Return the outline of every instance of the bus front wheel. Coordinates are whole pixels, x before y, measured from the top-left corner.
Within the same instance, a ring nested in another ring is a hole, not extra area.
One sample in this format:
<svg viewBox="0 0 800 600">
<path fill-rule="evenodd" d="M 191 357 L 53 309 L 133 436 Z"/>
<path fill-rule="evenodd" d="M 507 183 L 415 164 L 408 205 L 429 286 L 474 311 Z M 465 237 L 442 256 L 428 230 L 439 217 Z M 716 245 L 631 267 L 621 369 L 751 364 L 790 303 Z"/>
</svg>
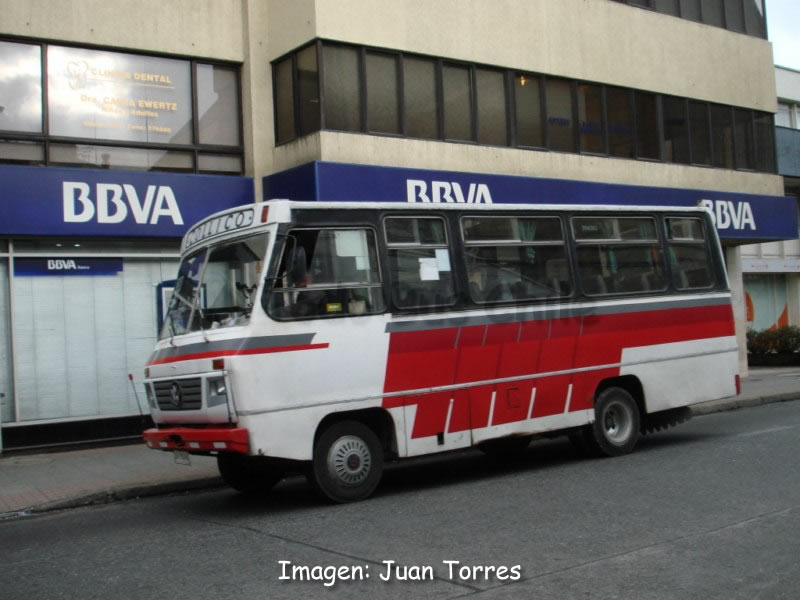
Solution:
<svg viewBox="0 0 800 600">
<path fill-rule="evenodd" d="M 595 405 L 595 421 L 585 432 L 585 441 L 593 452 L 606 456 L 617 456 L 629 453 L 633 450 L 639 438 L 641 416 L 636 402 L 628 391 L 619 387 L 609 387 L 601 392 L 598 396 Z"/>
<path fill-rule="evenodd" d="M 377 435 L 367 426 L 357 421 L 342 421 L 333 424 L 323 431 L 315 445 L 309 478 L 310 482 L 323 497 L 335 502 L 342 503 L 360 500 L 369 496 L 377 486 L 381 478 L 383 469 L 383 450 Z"/>
<path fill-rule="evenodd" d="M 222 453 L 217 456 L 217 463 L 220 474 L 225 483 L 240 492 L 257 494 L 269 492 L 285 475 L 285 469 L 268 458 L 257 456 L 248 456 L 232 453 Z"/>
</svg>

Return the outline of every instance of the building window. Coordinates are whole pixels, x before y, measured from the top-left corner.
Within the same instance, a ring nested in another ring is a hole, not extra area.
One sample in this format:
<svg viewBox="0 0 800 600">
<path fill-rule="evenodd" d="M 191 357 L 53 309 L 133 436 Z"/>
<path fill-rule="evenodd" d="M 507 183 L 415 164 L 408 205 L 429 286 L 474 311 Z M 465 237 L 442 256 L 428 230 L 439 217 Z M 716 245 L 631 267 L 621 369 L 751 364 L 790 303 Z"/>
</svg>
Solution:
<svg viewBox="0 0 800 600">
<path fill-rule="evenodd" d="M 775 129 L 773 116 L 769 114 L 756 114 L 754 119 L 756 148 L 755 155 L 757 161 L 755 167 L 758 171 L 767 172 L 777 172 L 776 168 L 775 147 Z"/>
<path fill-rule="evenodd" d="M 478 143 L 482 144 L 504 146 L 508 145 L 508 134 L 506 100 L 505 78 L 502 71 L 483 69 L 475 69 L 476 97 L 476 106 L 478 133 Z"/>
<path fill-rule="evenodd" d="M 756 123 L 766 123 L 770 115 L 741 108 L 752 123 L 738 134 L 745 137 L 734 146 L 733 107 L 709 104 L 705 102 L 642 91 L 479 65 L 456 63 L 390 51 L 319 41 L 273 63 L 275 103 L 275 138 L 277 144 L 290 142 L 299 136 L 326 129 L 488 145 L 585 153 L 617 157 L 775 172 L 775 154 L 765 141 L 769 133 L 765 125 L 756 136 Z M 204 160 L 226 170 L 230 161 Z M 321 68 L 317 69 L 317 56 L 323 56 Z M 740 155 L 735 161 L 734 147 Z M 35 148 L 26 148 L 35 156 Z"/>
<path fill-rule="evenodd" d="M 734 116 L 735 146 L 735 163 L 737 169 L 753 170 L 755 166 L 754 156 L 755 148 L 753 129 L 752 111 L 744 109 L 734 109 Z"/>
<path fill-rule="evenodd" d="M 687 115 L 687 103 L 685 99 L 670 97 L 663 97 L 663 123 L 664 137 L 663 156 L 665 161 L 683 164 L 689 164 L 689 139 Z"/>
<path fill-rule="evenodd" d="M 621 88 L 607 87 L 607 93 L 609 148 L 611 156 L 625 158 L 634 158 L 634 123 L 632 99 L 632 91 Z"/>
<path fill-rule="evenodd" d="M 603 100 L 603 91 L 602 86 L 589 84 L 578 84 L 578 94 L 577 99 L 580 151 L 589 153 L 606 154 L 605 133 L 605 112 Z"/>
<path fill-rule="evenodd" d="M 664 14 L 668 14 L 674 16 L 680 16 L 679 0 L 654 0 L 653 7 L 656 11 Z"/>
<path fill-rule="evenodd" d="M 793 128 L 792 118 L 793 106 L 787 103 L 779 102 L 778 105 L 778 111 L 775 117 L 775 125 L 781 127 Z"/>
<path fill-rule="evenodd" d="M 766 31 L 766 22 L 763 4 L 763 0 L 743 0 L 744 4 L 744 11 L 745 29 L 747 34 L 763 38 L 767 38 Z"/>
<path fill-rule="evenodd" d="M 701 20 L 700 0 L 680 0 L 680 12 L 682 18 L 700 22 Z"/>
<path fill-rule="evenodd" d="M 692 164 L 711 165 L 710 126 L 708 104 L 703 102 L 689 101 L 689 108 Z"/>
<path fill-rule="evenodd" d="M 379 133 L 399 134 L 401 131 L 400 120 L 398 84 L 398 60 L 396 55 L 368 52 L 366 56 L 366 68 L 368 131 Z"/>
<path fill-rule="evenodd" d="M 323 84 L 325 128 L 329 129 L 349 131 L 360 131 L 360 95 L 359 58 L 357 49 L 344 46 L 325 44 L 323 48 Z"/>
<path fill-rule="evenodd" d="M 656 160 L 660 158 L 659 143 L 658 113 L 655 94 L 640 92 L 636 92 L 635 97 L 636 121 L 636 153 L 638 158 L 652 159 Z"/>
<path fill-rule="evenodd" d="M 38 133 L 42 131 L 42 91 L 41 46 L 0 41 L 0 96 L 3 106 L 0 116 L 0 130 L 6 131 Z"/>
<path fill-rule="evenodd" d="M 542 102 L 540 82 L 540 77 L 526 74 L 517 74 L 514 79 L 514 91 L 516 123 L 517 145 L 537 148 L 544 147 L 542 120 Z"/>
<path fill-rule="evenodd" d="M 239 107 L 238 80 L 236 71 L 232 69 L 211 65 L 202 64 L 197 66 L 197 93 L 199 140 L 201 144 L 230 146 L 236 147 L 241 145 L 241 138 L 239 125 L 241 121 Z"/>
<path fill-rule="evenodd" d="M 293 58 L 291 57 L 276 64 L 273 69 L 274 84 L 275 134 L 277 143 L 284 143 L 295 138 L 294 84 L 293 79 Z"/>
<path fill-rule="evenodd" d="M 47 51 L 49 132 L 52 136 L 102 140 L 116 140 L 132 142 L 187 145 L 193 142 L 192 117 L 191 65 L 187 61 L 57 46 L 49 46 Z"/>
<path fill-rule="evenodd" d="M 552 150 L 571 152 L 575 152 L 575 131 L 573 115 L 573 104 L 572 83 L 566 80 L 554 79 L 547 79 L 545 83 L 546 97 L 547 127 L 547 146 Z"/>
<path fill-rule="evenodd" d="M 703 22 L 712 26 L 724 28 L 725 26 L 725 18 L 723 0 L 704 0 L 701 4 L 702 8 L 702 12 Z"/>
<path fill-rule="evenodd" d="M 713 26 L 762 38 L 766 38 L 766 26 L 762 0 L 613 0 L 633 6 L 654 10 L 660 13 L 704 23 Z"/>
<path fill-rule="evenodd" d="M 713 166 L 720 168 L 734 169 L 734 163 L 732 112 L 731 107 L 713 104 L 710 106 L 711 118 L 712 136 Z"/>
<path fill-rule="evenodd" d="M 468 67 L 456 65 L 442 65 L 442 86 L 444 125 L 444 137 L 449 140 L 470 141 L 474 140 L 471 113 L 472 115 L 471 73 Z"/>
<path fill-rule="evenodd" d="M 727 29 L 738 32 L 745 32 L 744 15 L 744 8 L 742 0 L 724 0 L 725 6 L 725 21 Z M 745 0 L 746 2 L 750 2 L 752 0 Z"/>
<path fill-rule="evenodd" d="M 305 135 L 319 130 L 321 115 L 320 110 L 318 65 L 316 45 L 312 45 L 298 52 L 296 61 L 297 69 L 298 107 L 300 135 Z"/>
<path fill-rule="evenodd" d="M 0 96 L 4 105 L 0 115 L 0 161 L 30 164 L 55 164 L 79 167 L 197 172 L 242 173 L 241 113 L 238 70 L 232 66 L 138 54 L 98 50 L 59 45 L 33 44 L 0 41 Z"/>
</svg>

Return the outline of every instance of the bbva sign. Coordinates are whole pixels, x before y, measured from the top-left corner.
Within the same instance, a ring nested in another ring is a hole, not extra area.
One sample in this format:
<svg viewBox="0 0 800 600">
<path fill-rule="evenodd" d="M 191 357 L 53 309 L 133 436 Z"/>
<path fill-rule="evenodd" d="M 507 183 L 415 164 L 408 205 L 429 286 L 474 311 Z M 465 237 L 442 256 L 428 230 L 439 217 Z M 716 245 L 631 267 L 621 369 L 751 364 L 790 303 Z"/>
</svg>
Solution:
<svg viewBox="0 0 800 600">
<path fill-rule="evenodd" d="M 749 202 L 745 201 L 735 202 L 731 200 L 717 200 L 703 199 L 698 204 L 711 212 L 715 225 L 718 230 L 723 230 L 732 229 L 743 231 L 748 228 L 752 231 L 756 231 L 756 224 L 752 209 Z"/>
<path fill-rule="evenodd" d="M 171 219 L 173 224 L 182 226 L 184 222 L 174 192 L 170 186 L 162 185 L 148 185 L 142 199 L 133 184 L 96 183 L 93 196 L 91 186 L 86 182 L 64 181 L 62 185 L 63 217 L 65 223 L 84 223 L 92 221 L 102 224 L 114 224 L 123 223 L 131 213 L 136 224 L 158 224 L 160 219 Z"/>
<path fill-rule="evenodd" d="M 427 203 L 442 203 L 493 204 L 492 198 L 488 185 L 481 183 L 469 183 L 465 191 L 458 182 L 438 181 L 431 181 L 429 190 L 427 180 L 406 179 L 407 202 L 412 203 L 418 202 Z"/>
</svg>

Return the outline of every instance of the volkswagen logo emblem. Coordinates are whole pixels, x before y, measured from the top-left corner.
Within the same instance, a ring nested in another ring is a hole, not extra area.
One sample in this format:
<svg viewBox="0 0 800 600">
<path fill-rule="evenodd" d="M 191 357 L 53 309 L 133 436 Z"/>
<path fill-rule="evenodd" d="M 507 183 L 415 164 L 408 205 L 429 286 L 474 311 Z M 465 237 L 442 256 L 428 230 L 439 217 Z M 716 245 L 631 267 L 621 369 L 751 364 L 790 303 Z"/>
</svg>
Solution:
<svg viewBox="0 0 800 600">
<path fill-rule="evenodd" d="M 182 391 L 180 386 L 178 382 L 173 382 L 170 388 L 170 401 L 172 406 L 177 409 L 181 407 L 183 399 L 182 395 Z"/>
</svg>

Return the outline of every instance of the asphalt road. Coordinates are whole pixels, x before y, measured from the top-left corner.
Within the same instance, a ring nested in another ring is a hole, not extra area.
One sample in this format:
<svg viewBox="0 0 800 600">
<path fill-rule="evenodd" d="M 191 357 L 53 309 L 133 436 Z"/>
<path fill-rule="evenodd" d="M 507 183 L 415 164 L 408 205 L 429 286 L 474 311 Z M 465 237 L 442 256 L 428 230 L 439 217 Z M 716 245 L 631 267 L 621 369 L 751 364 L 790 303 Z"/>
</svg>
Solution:
<svg viewBox="0 0 800 600">
<path fill-rule="evenodd" d="M 800 598 L 800 401 L 703 416 L 674 429 L 644 438 L 635 454 L 615 459 L 581 459 L 565 440 L 537 440 L 519 460 L 499 465 L 473 451 L 405 463 L 389 471 L 374 497 L 365 502 L 342 506 L 320 505 L 302 480 L 286 480 L 268 498 L 251 499 L 223 490 L 148 499 L 0 522 L 0 598 L 7 600 L 66 598 L 182 599 L 351 598 L 532 598 L 536 599 L 607 598 L 657 599 L 720 598 Z"/>
</svg>

